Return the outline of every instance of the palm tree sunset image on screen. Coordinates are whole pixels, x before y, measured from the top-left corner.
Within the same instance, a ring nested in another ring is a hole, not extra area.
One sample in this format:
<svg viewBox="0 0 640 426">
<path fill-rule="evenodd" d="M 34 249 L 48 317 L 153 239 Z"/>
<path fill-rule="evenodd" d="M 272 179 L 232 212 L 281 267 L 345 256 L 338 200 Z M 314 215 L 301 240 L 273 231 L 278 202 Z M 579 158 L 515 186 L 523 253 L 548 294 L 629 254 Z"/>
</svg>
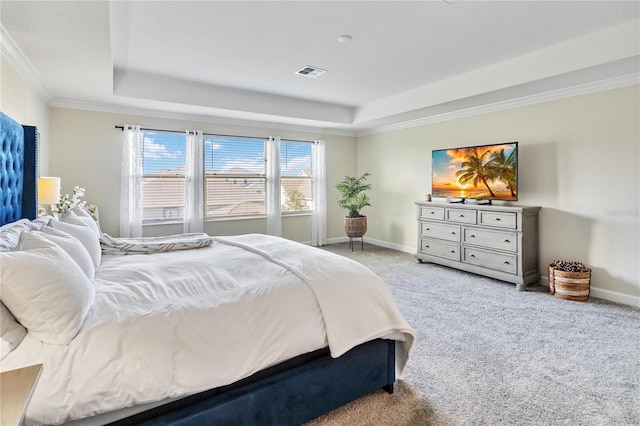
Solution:
<svg viewBox="0 0 640 426">
<path fill-rule="evenodd" d="M 441 197 L 467 199 L 500 200 L 517 201 L 517 188 L 518 142 L 438 150 L 432 151 L 432 196 Z"/>
</svg>

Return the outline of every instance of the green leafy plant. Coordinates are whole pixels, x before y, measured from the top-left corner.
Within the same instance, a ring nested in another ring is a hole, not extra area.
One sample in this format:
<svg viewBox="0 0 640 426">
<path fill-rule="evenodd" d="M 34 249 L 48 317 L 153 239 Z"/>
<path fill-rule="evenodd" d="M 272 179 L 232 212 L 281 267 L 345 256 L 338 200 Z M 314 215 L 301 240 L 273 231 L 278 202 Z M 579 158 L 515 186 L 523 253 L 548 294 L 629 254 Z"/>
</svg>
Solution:
<svg viewBox="0 0 640 426">
<path fill-rule="evenodd" d="M 370 200 L 366 192 L 371 189 L 371 184 L 365 183 L 366 179 L 370 176 L 370 173 L 366 172 L 359 177 L 345 176 L 343 180 L 337 183 L 334 187 L 339 190 L 338 205 L 348 210 L 348 217 L 351 218 L 362 217 L 360 210 L 365 207 L 371 205 Z"/>
</svg>

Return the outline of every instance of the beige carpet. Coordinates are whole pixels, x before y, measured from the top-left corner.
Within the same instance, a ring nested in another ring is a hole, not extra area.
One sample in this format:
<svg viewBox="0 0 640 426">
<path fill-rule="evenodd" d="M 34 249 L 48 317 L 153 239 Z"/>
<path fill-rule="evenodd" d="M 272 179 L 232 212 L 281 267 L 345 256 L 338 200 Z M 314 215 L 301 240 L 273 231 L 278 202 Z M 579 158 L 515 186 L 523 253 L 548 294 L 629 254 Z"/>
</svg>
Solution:
<svg viewBox="0 0 640 426">
<path fill-rule="evenodd" d="M 308 423 L 307 426 L 334 426 L 357 425 L 374 425 L 379 426 L 383 425 L 404 426 L 444 424 L 439 421 L 427 402 L 419 397 L 408 384 L 402 381 L 398 381 L 395 386 L 394 394 L 389 394 L 382 390 L 377 391 L 331 412 Z"/>
<path fill-rule="evenodd" d="M 378 391 L 311 422 L 311 426 L 364 425 L 477 426 L 640 425 L 640 309 L 592 298 L 586 302 L 567 301 L 551 296 L 546 287 L 534 286 L 525 292 L 516 291 L 514 285 L 432 264 L 417 264 L 413 255 L 366 244 L 364 250 L 350 250 L 347 243 L 324 246 L 326 250 L 352 258 L 369 267 L 389 284 L 401 312 L 418 333 L 413 354 L 393 395 Z"/>
</svg>

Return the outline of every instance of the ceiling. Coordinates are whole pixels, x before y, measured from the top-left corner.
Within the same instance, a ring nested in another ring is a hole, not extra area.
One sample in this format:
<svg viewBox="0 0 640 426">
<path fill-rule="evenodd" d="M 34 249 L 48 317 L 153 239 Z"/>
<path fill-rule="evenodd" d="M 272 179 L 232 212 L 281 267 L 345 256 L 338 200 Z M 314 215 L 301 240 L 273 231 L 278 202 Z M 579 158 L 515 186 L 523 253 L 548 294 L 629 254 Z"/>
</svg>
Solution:
<svg viewBox="0 0 640 426">
<path fill-rule="evenodd" d="M 329 132 L 357 133 L 456 112 L 585 87 L 606 87 L 607 82 L 637 82 L 640 62 L 640 2 L 612 1 L 346 1 L 1 1 L 2 52 L 50 105 L 238 123 L 248 120 L 274 126 L 303 126 Z M 306 66 L 321 67 L 326 73 L 314 79 L 295 73 Z M 338 41 L 340 35 L 351 35 L 351 41 Z"/>
</svg>

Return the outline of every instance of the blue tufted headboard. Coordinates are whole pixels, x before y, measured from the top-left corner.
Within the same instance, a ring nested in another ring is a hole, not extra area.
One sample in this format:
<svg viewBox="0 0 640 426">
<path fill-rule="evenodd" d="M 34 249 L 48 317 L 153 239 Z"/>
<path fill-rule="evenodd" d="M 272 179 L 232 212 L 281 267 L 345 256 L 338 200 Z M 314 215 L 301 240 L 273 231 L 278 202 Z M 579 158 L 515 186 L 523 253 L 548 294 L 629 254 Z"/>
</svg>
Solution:
<svg viewBox="0 0 640 426">
<path fill-rule="evenodd" d="M 23 126 L 0 111 L 0 138 L 1 142 L 0 161 L 0 226 L 23 218 L 34 219 L 37 215 L 37 131 L 35 127 Z M 25 132 L 29 135 L 25 139 Z"/>
</svg>

